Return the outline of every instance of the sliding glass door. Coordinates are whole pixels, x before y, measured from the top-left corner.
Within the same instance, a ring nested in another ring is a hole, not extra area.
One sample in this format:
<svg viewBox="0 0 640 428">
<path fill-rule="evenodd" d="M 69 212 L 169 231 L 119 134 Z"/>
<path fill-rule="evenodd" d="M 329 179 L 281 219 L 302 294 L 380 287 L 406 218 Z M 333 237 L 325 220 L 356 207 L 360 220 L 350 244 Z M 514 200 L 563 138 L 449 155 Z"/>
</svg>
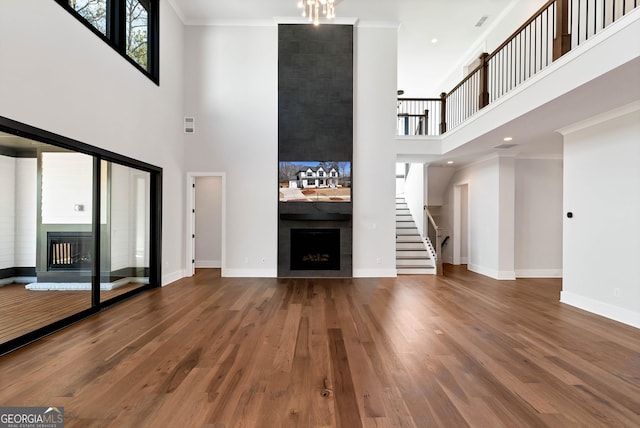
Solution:
<svg viewBox="0 0 640 428">
<path fill-rule="evenodd" d="M 107 193 L 105 210 L 101 226 L 101 287 L 100 300 L 105 301 L 149 283 L 150 211 L 150 176 L 148 172 L 111 162 L 103 161 L 102 187 Z"/>
<path fill-rule="evenodd" d="M 0 196 L 2 203 L 0 242 L 3 255 L 0 266 L 0 343 L 10 341 L 91 308 L 92 228 L 92 187 L 93 165 L 91 156 L 60 149 L 54 146 L 26 140 L 0 132 Z"/>
<path fill-rule="evenodd" d="M 161 169 L 150 165 L 14 122 L 0 117 L 0 255 L 0 354 L 7 352 L 150 287 L 159 286 L 160 270 Z"/>
</svg>

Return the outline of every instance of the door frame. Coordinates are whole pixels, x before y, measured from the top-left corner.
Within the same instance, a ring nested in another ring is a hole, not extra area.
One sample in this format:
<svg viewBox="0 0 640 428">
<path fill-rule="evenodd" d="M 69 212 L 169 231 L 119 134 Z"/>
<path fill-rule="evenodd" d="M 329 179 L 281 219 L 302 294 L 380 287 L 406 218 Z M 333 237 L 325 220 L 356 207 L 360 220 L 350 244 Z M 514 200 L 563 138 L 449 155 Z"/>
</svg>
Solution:
<svg viewBox="0 0 640 428">
<path fill-rule="evenodd" d="M 470 230 L 469 225 L 470 221 L 469 186 L 469 182 L 463 182 L 457 183 L 453 186 L 454 193 L 453 196 L 453 247 L 452 251 L 453 263 L 455 265 L 461 265 L 461 249 L 462 241 L 461 237 L 462 229 L 462 188 L 466 186 L 466 192 L 467 198 L 466 202 L 467 216 L 467 225 L 466 229 L 467 233 L 467 263 L 470 263 Z"/>
<path fill-rule="evenodd" d="M 185 262 L 185 276 L 193 276 L 195 273 L 195 181 L 198 177 L 221 177 L 221 276 L 224 276 L 226 265 L 226 173 L 222 172 L 187 172 L 186 189 L 186 198 L 187 200 L 186 209 Z"/>
</svg>

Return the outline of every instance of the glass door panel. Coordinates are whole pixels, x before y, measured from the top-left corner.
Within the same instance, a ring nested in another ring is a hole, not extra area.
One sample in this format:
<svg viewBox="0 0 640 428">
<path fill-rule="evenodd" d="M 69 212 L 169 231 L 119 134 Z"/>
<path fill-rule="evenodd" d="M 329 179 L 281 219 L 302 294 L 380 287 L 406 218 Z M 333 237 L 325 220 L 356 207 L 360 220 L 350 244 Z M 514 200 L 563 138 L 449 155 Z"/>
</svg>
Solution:
<svg viewBox="0 0 640 428">
<path fill-rule="evenodd" d="M 101 287 L 100 300 L 104 301 L 145 285 L 149 283 L 150 213 L 150 176 L 148 172 L 110 162 L 102 162 L 102 196 L 104 210 L 101 221 Z"/>
<path fill-rule="evenodd" d="M 91 308 L 91 277 L 93 258 L 92 217 L 92 195 L 93 157 L 0 132 L 0 243 L 0 343 L 4 343 Z"/>
</svg>

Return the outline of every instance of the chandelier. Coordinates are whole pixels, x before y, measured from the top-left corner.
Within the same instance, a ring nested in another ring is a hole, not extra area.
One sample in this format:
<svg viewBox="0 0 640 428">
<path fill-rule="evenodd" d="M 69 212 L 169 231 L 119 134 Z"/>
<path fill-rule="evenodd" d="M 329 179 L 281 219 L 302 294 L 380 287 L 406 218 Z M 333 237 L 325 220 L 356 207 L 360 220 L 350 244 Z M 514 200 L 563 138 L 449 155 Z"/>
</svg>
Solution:
<svg viewBox="0 0 640 428">
<path fill-rule="evenodd" d="M 313 22 L 314 25 L 319 25 L 319 17 L 321 15 L 328 19 L 335 19 L 335 0 L 298 0 L 298 8 L 302 10 L 302 17 L 308 17 L 309 22 Z"/>
</svg>

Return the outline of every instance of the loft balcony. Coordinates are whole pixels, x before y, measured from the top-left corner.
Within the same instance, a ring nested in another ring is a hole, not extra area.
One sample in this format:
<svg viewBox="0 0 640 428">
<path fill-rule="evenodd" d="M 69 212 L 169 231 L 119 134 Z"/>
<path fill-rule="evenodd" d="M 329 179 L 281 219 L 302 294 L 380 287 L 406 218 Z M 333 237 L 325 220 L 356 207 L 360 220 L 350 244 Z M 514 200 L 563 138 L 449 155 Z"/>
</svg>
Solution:
<svg viewBox="0 0 640 428">
<path fill-rule="evenodd" d="M 462 81 L 449 91 L 432 98 L 397 98 L 397 154 L 414 154 L 439 156 L 512 122 L 519 121 L 518 127 L 531 130 L 532 135 L 544 131 L 551 131 L 637 100 L 637 90 L 629 90 L 629 85 L 636 86 L 640 62 L 637 41 L 640 34 L 640 13 L 637 0 L 550 0 L 495 50 L 481 55 L 476 66 Z M 554 115 L 545 114 L 544 124 L 535 110 L 543 106 L 553 109 Z M 588 94 L 589 103 L 581 101 Z"/>
</svg>

